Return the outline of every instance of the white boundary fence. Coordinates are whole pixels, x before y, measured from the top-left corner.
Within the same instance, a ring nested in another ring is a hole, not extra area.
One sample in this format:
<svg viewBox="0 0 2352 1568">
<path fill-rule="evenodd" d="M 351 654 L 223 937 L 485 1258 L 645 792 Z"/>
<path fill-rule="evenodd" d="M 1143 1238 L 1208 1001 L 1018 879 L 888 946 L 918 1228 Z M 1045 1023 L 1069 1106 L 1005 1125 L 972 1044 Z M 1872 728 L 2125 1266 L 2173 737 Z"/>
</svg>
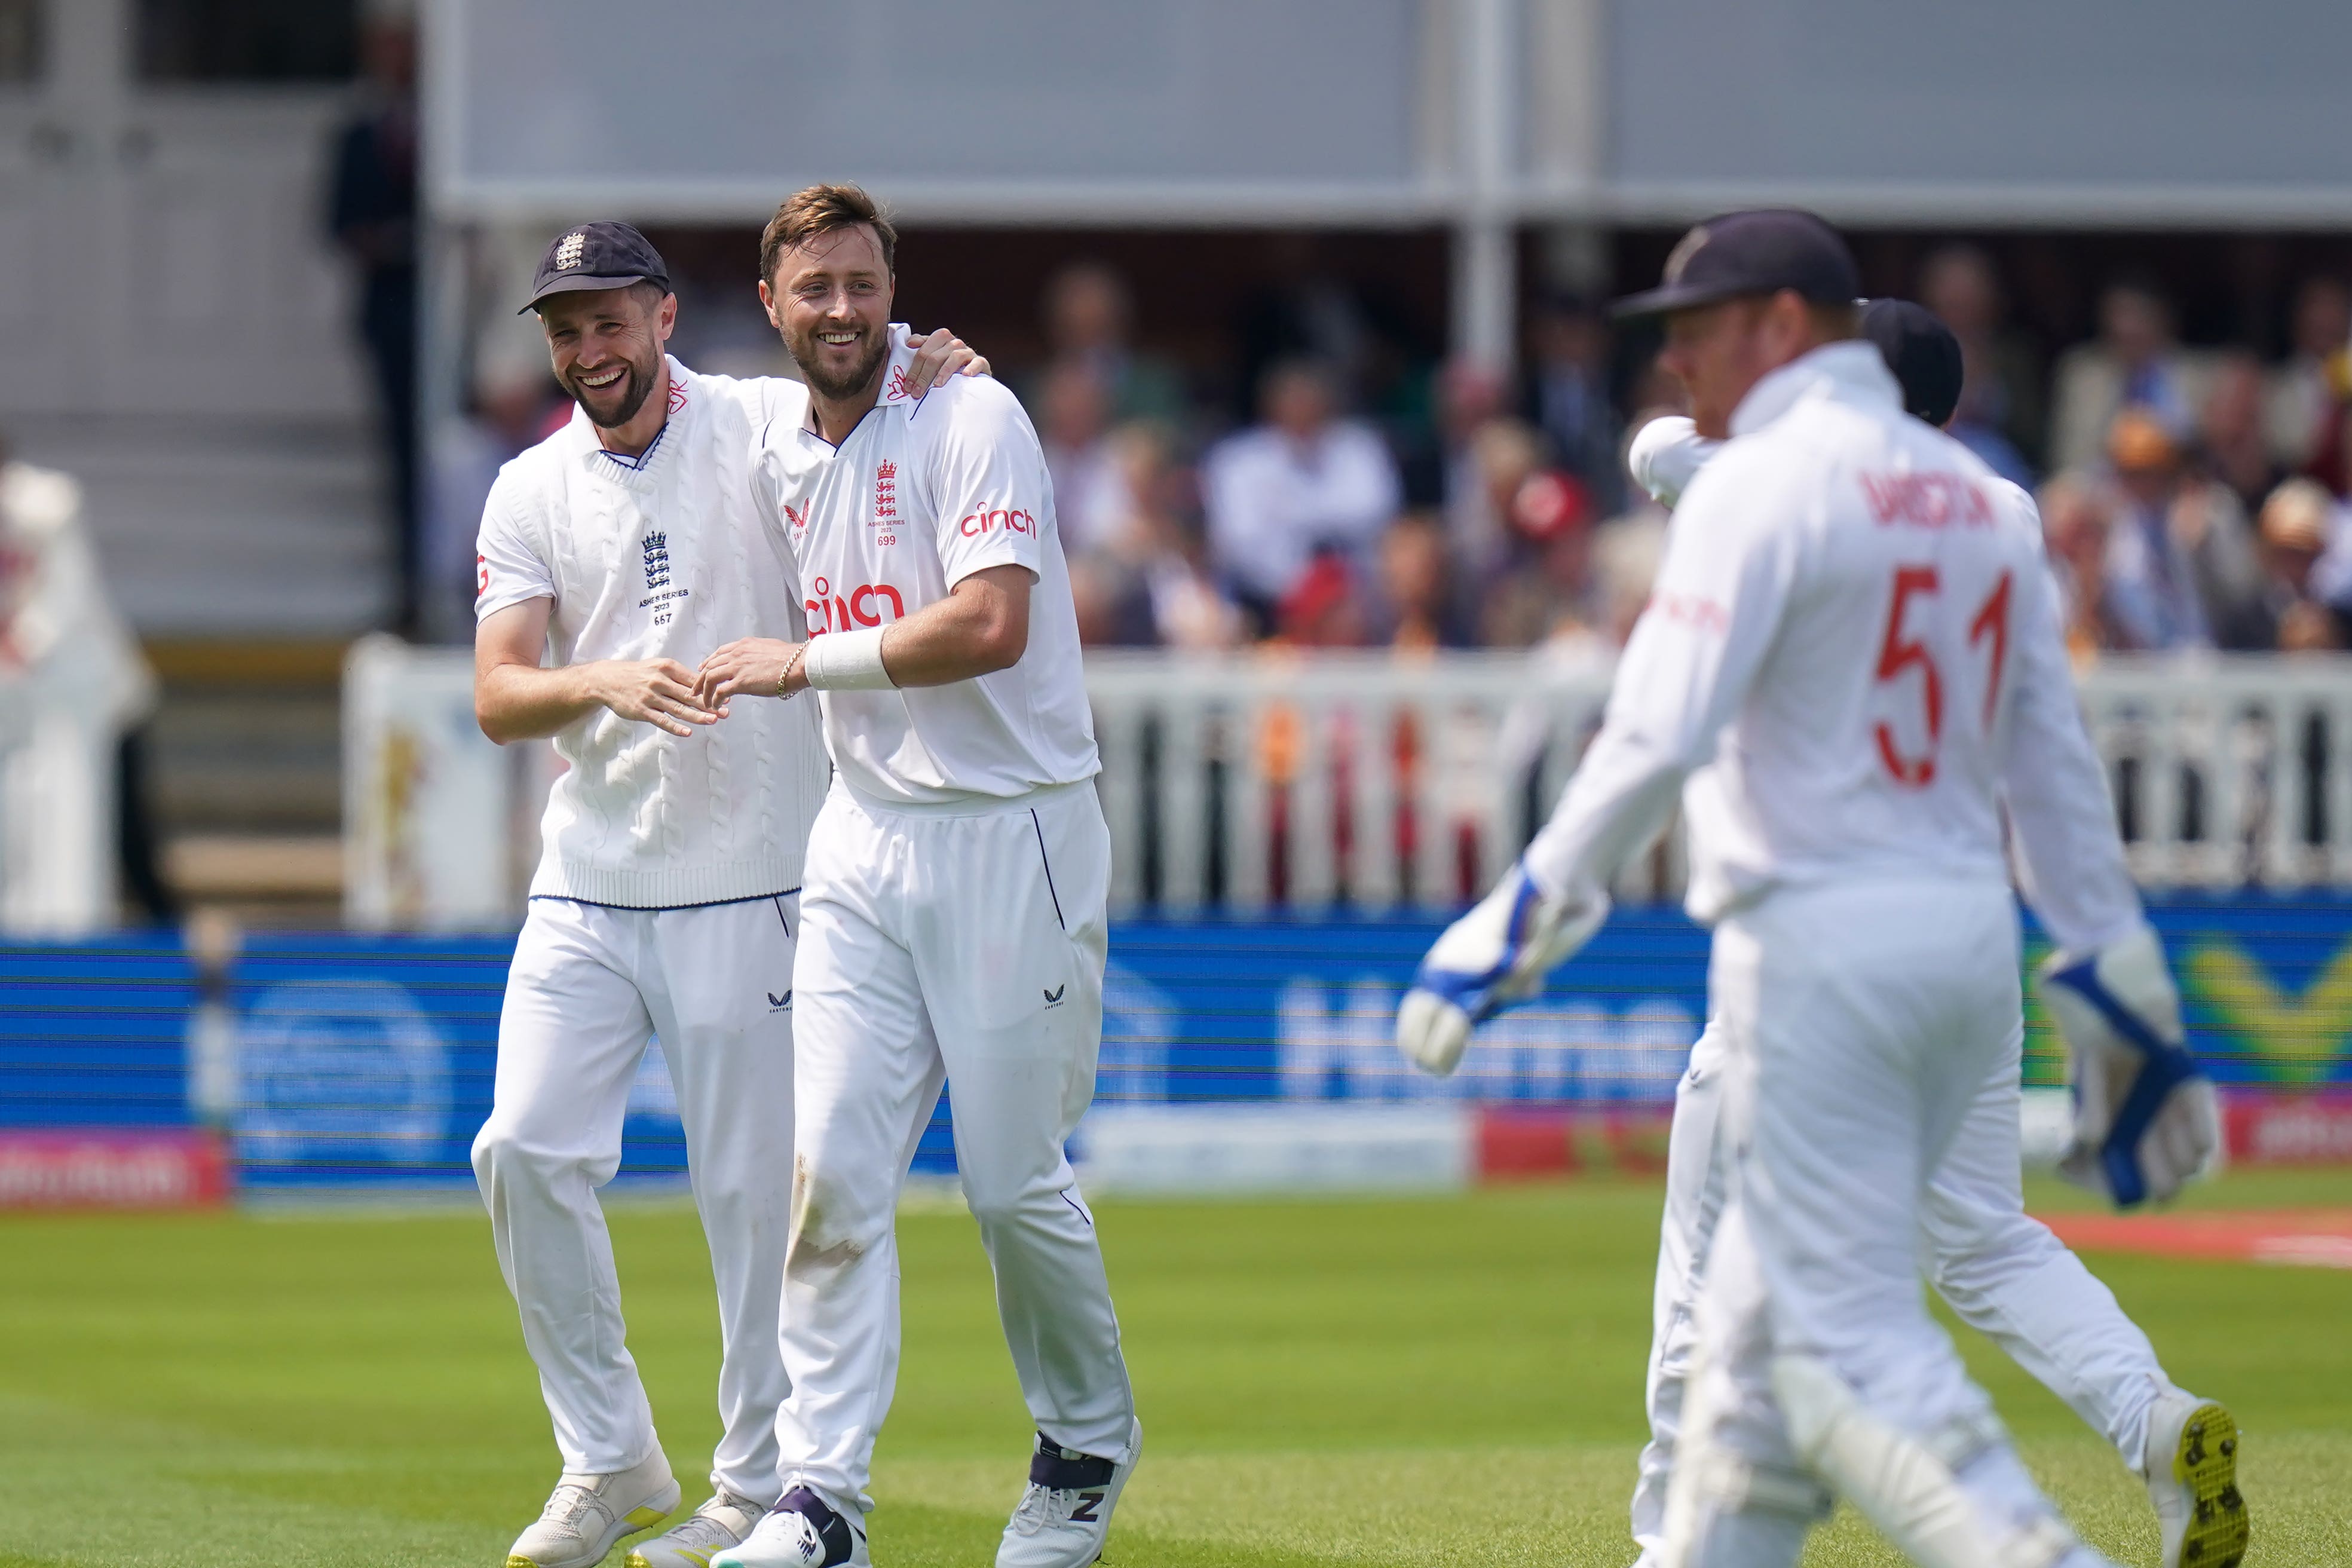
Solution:
<svg viewBox="0 0 2352 1568">
<path fill-rule="evenodd" d="M 1095 655 L 1087 666 L 1105 764 L 1101 791 L 1114 834 L 1115 900 L 1121 909 L 1202 910 L 1451 908 L 1489 884 L 1540 823 L 1597 725 L 1610 679 L 1605 668 L 1560 669 L 1522 654 L 1462 653 L 1413 660 L 1358 654 L 1183 658 L 1150 654 Z M 2136 877 L 2152 887 L 2352 886 L 2352 659 L 2239 657 L 2102 660 L 2080 684 L 2085 712 L 2115 790 Z M 1678 832 L 1620 881 L 1623 897 L 1678 896 L 1684 868 Z"/>
<path fill-rule="evenodd" d="M 1542 820 L 1597 724 L 1610 679 L 1604 668 L 1569 668 L 1526 654 L 1465 653 L 1405 659 L 1377 654 L 1176 656 L 1145 652 L 1090 655 L 1087 671 L 1105 764 L 1100 791 L 1114 838 L 1113 906 L 1117 912 L 1449 909 L 1492 881 Z M 2242 657 L 2101 662 L 2082 683 L 2084 708 L 2115 786 L 2137 876 L 2149 887 L 2352 887 L 2352 659 Z M 499 752 L 472 727 L 469 656 L 373 641 L 354 652 L 345 688 L 350 915 L 360 925 L 494 926 L 519 915 L 552 754 L 541 744 Z M 1685 866 L 1676 832 L 1622 879 L 1625 899 L 1678 897 Z"/>
</svg>

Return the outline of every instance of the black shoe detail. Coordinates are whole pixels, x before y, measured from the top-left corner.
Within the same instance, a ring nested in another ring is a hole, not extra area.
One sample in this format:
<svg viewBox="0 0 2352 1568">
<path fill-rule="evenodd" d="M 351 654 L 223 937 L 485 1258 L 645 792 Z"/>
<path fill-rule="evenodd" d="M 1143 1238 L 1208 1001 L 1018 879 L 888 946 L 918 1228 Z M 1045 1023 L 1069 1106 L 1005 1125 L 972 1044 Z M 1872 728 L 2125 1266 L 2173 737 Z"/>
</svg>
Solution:
<svg viewBox="0 0 2352 1568">
<path fill-rule="evenodd" d="M 1116 1471 L 1115 1461 L 1065 1449 L 1040 1432 L 1030 1471 L 1031 1483 L 1054 1490 L 1081 1491 L 1108 1487 Z"/>
<path fill-rule="evenodd" d="M 822 1568 L 835 1568 L 848 1562 L 855 1548 L 851 1523 L 809 1489 L 798 1486 L 786 1492 L 771 1511 L 776 1513 L 801 1513 L 814 1524 L 827 1552 Z"/>
<path fill-rule="evenodd" d="M 1087 1491 L 1079 1493 L 1079 1500 L 1069 1516 L 1073 1521 L 1092 1523 L 1100 1521 L 1099 1517 L 1095 1510 L 1101 1503 L 1107 1494 L 1099 1491 Z"/>
</svg>

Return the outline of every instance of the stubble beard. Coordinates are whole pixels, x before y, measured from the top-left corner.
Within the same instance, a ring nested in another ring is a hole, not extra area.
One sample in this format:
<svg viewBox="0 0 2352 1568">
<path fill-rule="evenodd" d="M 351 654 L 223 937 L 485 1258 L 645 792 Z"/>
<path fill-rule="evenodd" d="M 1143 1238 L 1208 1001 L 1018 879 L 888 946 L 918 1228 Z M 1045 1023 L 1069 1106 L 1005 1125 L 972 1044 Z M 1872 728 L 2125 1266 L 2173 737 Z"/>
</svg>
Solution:
<svg viewBox="0 0 2352 1568">
<path fill-rule="evenodd" d="M 628 392 L 615 412 L 608 414 L 599 414 L 575 384 L 569 388 L 577 405 L 593 424 L 602 428 L 611 429 L 624 426 L 639 413 L 653 391 L 656 377 L 651 374 L 651 366 L 627 362 Z"/>
<path fill-rule="evenodd" d="M 822 370 L 818 358 L 824 346 L 817 341 L 814 331 L 785 334 L 785 344 L 811 391 L 829 400 L 843 401 L 855 397 L 872 384 L 889 349 L 887 336 L 865 331 L 866 351 L 850 372 L 837 378 Z"/>
</svg>

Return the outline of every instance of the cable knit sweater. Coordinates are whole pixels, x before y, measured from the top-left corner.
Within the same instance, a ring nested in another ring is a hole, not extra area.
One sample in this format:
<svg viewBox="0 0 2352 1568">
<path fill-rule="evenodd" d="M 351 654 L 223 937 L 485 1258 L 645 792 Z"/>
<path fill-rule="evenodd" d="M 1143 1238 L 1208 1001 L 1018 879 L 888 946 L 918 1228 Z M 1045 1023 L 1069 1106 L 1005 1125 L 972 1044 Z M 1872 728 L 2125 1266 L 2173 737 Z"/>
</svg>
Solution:
<svg viewBox="0 0 2352 1568">
<path fill-rule="evenodd" d="M 548 662 L 670 658 L 691 669 L 719 645 L 748 635 L 801 641 L 805 625 L 788 552 L 751 506 L 746 470 L 752 437 L 751 384 L 692 373 L 671 358 L 668 423 L 636 466 L 603 451 L 584 414 L 505 466 L 488 497 L 479 539 L 479 616 L 535 597 L 551 597 Z M 737 697 L 730 717 L 685 739 L 599 708 L 559 732 L 554 746 L 569 766 L 553 785 L 542 823 L 543 853 L 531 892 L 628 908 L 674 908 L 759 897 L 798 888 L 808 830 L 828 786 L 829 770 L 814 701 Z"/>
</svg>

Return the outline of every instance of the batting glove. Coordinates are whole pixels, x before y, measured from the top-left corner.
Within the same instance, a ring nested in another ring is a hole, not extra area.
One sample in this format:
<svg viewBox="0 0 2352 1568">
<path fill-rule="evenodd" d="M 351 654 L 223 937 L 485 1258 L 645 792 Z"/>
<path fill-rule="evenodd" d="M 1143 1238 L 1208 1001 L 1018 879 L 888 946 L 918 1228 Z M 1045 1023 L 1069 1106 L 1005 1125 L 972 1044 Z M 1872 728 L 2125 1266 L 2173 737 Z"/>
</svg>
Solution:
<svg viewBox="0 0 2352 1568">
<path fill-rule="evenodd" d="M 2187 1050 L 2179 1002 L 2154 931 L 2145 928 L 2095 953 L 2056 953 L 2040 968 L 2040 991 L 2067 1043 L 2076 1113 L 2073 1140 L 2059 1169 L 2068 1179 L 2106 1194 L 2118 1208 L 2168 1199 L 2210 1160 L 2220 1142 L 2220 1121 L 2215 1089 Z"/>
<path fill-rule="evenodd" d="M 1607 916 L 1609 902 L 1598 890 L 1580 899 L 1554 899 L 1544 894 L 1521 865 L 1517 865 L 1475 908 L 1452 924 L 1429 950 L 1399 1007 L 1395 1035 L 1400 1050 L 1421 1069 L 1439 1077 L 1452 1073 L 1475 1026 L 1509 1004 L 1530 999 L 1539 991 L 1548 973 L 1582 946 Z"/>
</svg>

